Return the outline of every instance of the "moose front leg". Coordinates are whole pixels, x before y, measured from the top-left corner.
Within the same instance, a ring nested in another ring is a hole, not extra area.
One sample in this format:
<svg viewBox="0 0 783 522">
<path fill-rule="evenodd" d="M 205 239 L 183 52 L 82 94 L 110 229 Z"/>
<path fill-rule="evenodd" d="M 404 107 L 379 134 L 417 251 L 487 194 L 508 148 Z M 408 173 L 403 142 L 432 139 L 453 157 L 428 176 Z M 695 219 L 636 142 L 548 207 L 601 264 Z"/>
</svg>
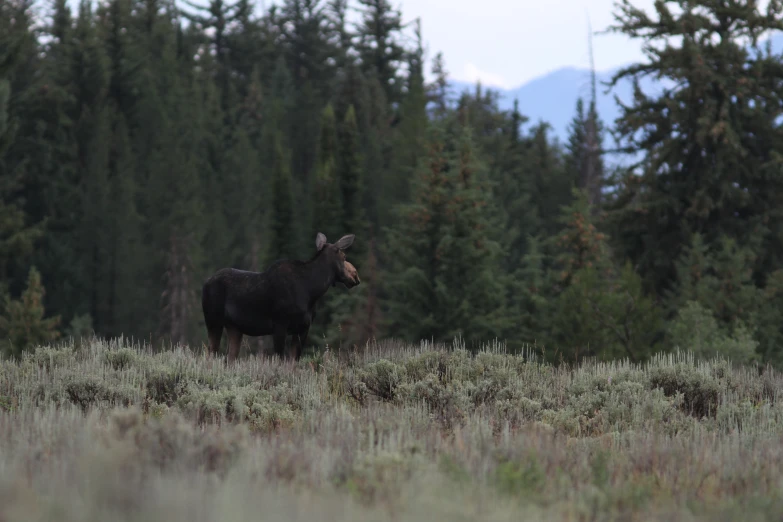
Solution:
<svg viewBox="0 0 783 522">
<path fill-rule="evenodd" d="M 227 362 L 231 363 L 235 361 L 239 353 L 243 336 L 241 332 L 232 328 L 227 329 L 229 345 L 228 347 Z"/>
<path fill-rule="evenodd" d="M 302 332 L 293 335 L 292 339 L 291 354 L 292 357 L 295 361 L 300 359 L 305 343 L 306 343 L 309 331 L 309 326 L 306 326 Z"/>
</svg>

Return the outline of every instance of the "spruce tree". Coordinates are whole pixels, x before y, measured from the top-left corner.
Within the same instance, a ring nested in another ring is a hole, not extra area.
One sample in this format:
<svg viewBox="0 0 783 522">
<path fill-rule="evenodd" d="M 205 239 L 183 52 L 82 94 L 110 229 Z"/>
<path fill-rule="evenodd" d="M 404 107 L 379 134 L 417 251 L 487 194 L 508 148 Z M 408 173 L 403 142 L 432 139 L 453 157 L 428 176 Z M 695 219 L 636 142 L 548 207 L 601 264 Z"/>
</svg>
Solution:
<svg viewBox="0 0 783 522">
<path fill-rule="evenodd" d="M 226 219 L 216 226 L 216 233 L 223 234 L 227 245 L 225 252 L 221 253 L 220 258 L 212 261 L 214 267 L 231 265 L 247 269 L 260 270 L 261 250 L 261 241 L 264 234 L 264 203 L 262 179 L 259 174 L 261 170 L 258 154 L 244 126 L 233 128 L 231 142 L 223 160 L 224 171 L 221 177 L 223 184 L 224 202 L 222 210 Z"/>
<path fill-rule="evenodd" d="M 742 246 L 734 239 L 723 237 L 720 242 L 709 245 L 702 234 L 694 234 L 690 242 L 683 251 L 681 256 L 675 263 L 677 275 L 675 286 L 667 295 L 670 315 L 674 316 L 690 302 L 698 302 L 713 316 L 719 326 L 729 332 L 738 324 L 752 326 L 763 302 L 763 290 L 755 285 L 753 279 L 753 267 L 759 252 L 758 243 Z"/>
<path fill-rule="evenodd" d="M 336 117 L 332 105 L 328 104 L 321 113 L 321 131 L 317 154 L 317 159 L 312 191 L 312 221 L 309 231 L 311 235 L 320 232 L 324 233 L 329 241 L 333 241 L 347 233 L 344 229 L 344 216 L 338 167 L 339 153 L 339 146 Z M 334 326 L 333 314 L 339 300 L 335 298 L 335 292 L 328 292 L 319 302 L 315 320 L 311 330 L 311 338 L 316 339 L 324 337 Z"/>
<path fill-rule="evenodd" d="M 283 50 L 291 75 L 295 101 L 288 116 L 292 122 L 291 127 L 292 176 L 301 186 L 306 187 L 315 162 L 315 152 L 319 133 L 318 119 L 314 117 L 331 95 L 334 70 L 330 62 L 335 53 L 332 43 L 324 29 L 327 22 L 325 7 L 321 0 L 284 0 L 281 9 L 281 27 L 283 34 Z M 302 190 L 296 199 L 304 207 L 306 191 Z"/>
<path fill-rule="evenodd" d="M 109 200 L 111 209 L 107 214 L 104 224 L 108 230 L 107 254 L 105 259 L 109 287 L 107 299 L 107 313 L 105 333 L 110 336 L 144 334 L 136 329 L 141 313 L 136 303 L 143 298 L 143 291 L 139 286 L 139 281 L 143 279 L 144 253 L 143 231 L 144 221 L 138 211 L 136 203 L 139 189 L 135 175 L 135 165 L 130 134 L 125 118 L 119 111 L 115 110 L 112 115 L 112 126 L 111 133 L 113 146 L 109 159 L 109 169 L 111 177 L 109 184 Z"/>
<path fill-rule="evenodd" d="M 60 316 L 46 317 L 43 299 L 45 295 L 45 290 L 41 282 L 41 275 L 33 265 L 29 270 L 26 288 L 18 300 L 12 300 L 9 296 L 5 295 L 3 310 L 0 316 L 0 341 L 7 355 L 18 356 L 24 351 L 54 341 L 59 335 L 57 328 L 60 322 Z"/>
<path fill-rule="evenodd" d="M 23 206 L 24 202 L 16 199 L 22 180 L 22 171 L 9 161 L 6 155 L 15 140 L 18 126 L 10 114 L 11 84 L 9 77 L 18 57 L 17 37 L 9 31 L 3 32 L 0 39 L 0 169 L 4 174 L 0 179 L 0 280 L 6 281 L 9 275 L 9 268 L 12 263 L 32 253 L 35 242 L 42 236 L 43 231 L 40 225 L 29 225 Z"/>
<path fill-rule="evenodd" d="M 445 62 L 442 52 L 438 52 L 433 60 L 431 72 L 435 78 L 433 83 L 429 87 L 431 101 L 434 103 L 434 116 L 439 119 L 443 117 L 447 112 L 449 103 L 448 94 L 448 73 L 446 69 Z"/>
<path fill-rule="evenodd" d="M 271 191 L 273 195 L 272 200 L 272 207 L 269 250 L 269 261 L 285 258 L 291 258 L 296 257 L 297 244 L 294 234 L 294 213 L 292 181 L 290 171 L 290 156 L 283 146 L 280 131 L 274 135 L 273 145 L 275 152 L 274 162 L 272 166 L 272 180 Z"/>
<path fill-rule="evenodd" d="M 427 139 L 427 156 L 417 170 L 412 180 L 412 202 L 400 204 L 396 209 L 396 226 L 387 228 L 384 235 L 386 239 L 381 249 L 386 269 L 382 280 L 384 293 L 387 297 L 387 311 L 384 322 L 387 331 L 396 337 L 412 341 L 424 339 L 448 340 L 448 330 L 452 326 L 443 322 L 443 313 L 436 290 L 438 274 L 444 261 L 440 249 L 440 243 L 447 227 L 446 211 L 449 199 L 450 184 L 443 126 L 437 125 L 429 129 Z"/>
<path fill-rule="evenodd" d="M 643 162 L 621 180 L 619 196 L 613 205 L 614 235 L 624 254 L 639 266 L 649 285 L 660 293 L 671 288 L 676 276 L 675 263 L 693 233 L 701 233 L 709 245 L 726 236 L 736 239 L 741 246 L 756 228 L 766 233 L 754 270 L 754 280 L 758 283 L 783 261 L 783 235 L 771 225 L 783 219 L 783 183 L 777 162 L 783 129 L 777 122 L 783 110 L 783 92 L 774 87 L 783 71 L 780 57 L 762 49 L 759 39 L 783 27 L 779 14 L 783 8 L 781 0 L 771 0 L 763 10 L 757 2 L 716 2 L 709 0 L 684 0 L 656 2 L 656 14 L 649 14 L 624 0 L 617 6 L 616 24 L 609 29 L 646 42 L 646 61 L 620 69 L 612 79 L 611 86 L 620 81 L 634 80 L 634 100 L 623 108 L 616 129 L 622 145 L 629 153 L 644 153 Z M 644 93 L 637 82 L 646 76 L 654 76 L 672 85 L 658 94 Z"/>
<path fill-rule="evenodd" d="M 439 243 L 439 254 L 442 259 L 436 285 L 436 294 L 445 314 L 445 324 L 450 326 L 450 336 L 459 335 L 472 342 L 486 342 L 496 338 L 503 340 L 509 334 L 511 326 L 506 299 L 506 290 L 509 280 L 501 270 L 505 252 L 501 244 L 502 238 L 499 222 L 495 220 L 492 210 L 495 205 L 485 166 L 476 158 L 476 149 L 472 139 L 472 131 L 468 125 L 457 129 L 458 135 L 450 138 L 450 146 L 455 148 L 455 156 L 450 162 L 449 170 L 450 192 L 446 211 L 448 219 L 444 235 Z"/>
<path fill-rule="evenodd" d="M 606 235 L 598 230 L 587 190 L 574 189 L 574 202 L 563 207 L 560 218 L 564 226 L 554 244 L 554 264 L 550 274 L 550 285 L 555 296 L 550 317 L 550 346 L 546 349 L 550 356 L 558 353 L 570 361 L 584 357 L 599 357 L 603 359 L 626 357 L 633 361 L 643 360 L 655 350 L 662 327 L 661 311 L 643 289 L 642 279 L 628 261 L 621 267 L 615 265 Z"/>
<path fill-rule="evenodd" d="M 405 56 L 405 50 L 399 42 L 402 26 L 401 13 L 392 7 L 388 0 L 359 0 L 362 17 L 358 32 L 359 41 L 357 47 L 364 72 L 369 77 L 376 78 L 383 90 L 388 104 L 399 102 L 402 92 L 402 82 L 398 71 Z"/>
<path fill-rule="evenodd" d="M 391 157 L 388 171 L 383 179 L 384 185 L 383 193 L 379 199 L 379 222 L 388 223 L 391 219 L 391 208 L 398 203 L 410 200 L 410 180 L 425 152 L 424 139 L 428 123 L 426 110 L 427 96 L 423 73 L 423 45 L 420 40 L 415 50 L 409 54 L 407 59 L 409 72 L 404 96 L 399 109 L 399 120 L 392 129 L 392 145 L 394 153 Z"/>
<path fill-rule="evenodd" d="M 321 231 L 329 238 L 337 238 L 346 233 L 352 233 L 346 228 L 342 200 L 342 190 L 339 167 L 339 147 L 336 118 L 332 105 L 328 104 L 321 113 L 321 132 L 317 154 L 317 160 L 312 194 L 313 218 L 310 231 Z"/>
<path fill-rule="evenodd" d="M 439 124 L 431 130 L 428 159 L 414 178 L 414 204 L 400 206 L 400 226 L 388 231 L 384 259 L 389 260 L 388 291 L 390 302 L 388 317 L 392 331 L 410 340 L 431 337 L 438 341 L 449 341 L 459 335 L 471 341 L 484 342 L 496 337 L 502 340 L 507 337 L 512 326 L 505 286 L 509 282 L 502 272 L 501 264 L 505 253 L 500 243 L 499 227 L 491 212 L 492 192 L 483 166 L 476 158 L 470 127 L 451 124 L 450 131 Z"/>
<path fill-rule="evenodd" d="M 596 112 L 595 101 L 591 102 L 587 113 L 585 113 L 583 99 L 578 98 L 576 108 L 576 114 L 570 124 L 566 158 L 566 166 L 567 174 L 577 188 L 587 190 L 592 210 L 595 214 L 600 210 L 601 196 L 604 180 L 604 165 L 601 153 L 603 138 L 603 126 Z"/>
<path fill-rule="evenodd" d="M 516 313 L 516 320 L 514 325 L 517 331 L 515 336 L 511 340 L 512 346 L 520 346 L 524 344 L 539 344 L 547 341 L 548 325 L 551 309 L 552 288 L 547 279 L 546 267 L 548 259 L 540 239 L 535 236 L 528 236 L 525 248 L 525 252 L 512 276 L 510 306 L 512 313 Z"/>
<path fill-rule="evenodd" d="M 339 182 L 343 215 L 341 224 L 342 230 L 341 234 L 353 233 L 360 237 L 366 232 L 364 217 L 363 198 L 365 187 L 361 175 L 361 161 L 356 116 L 353 106 L 349 106 L 347 111 L 339 128 L 338 139 L 338 147 L 339 155 L 337 164 L 338 168 L 337 178 Z M 352 247 L 352 254 L 358 256 L 367 249 L 359 244 Z"/>
<path fill-rule="evenodd" d="M 513 275 L 527 251 L 529 236 L 537 234 L 540 229 L 539 202 L 544 194 L 537 193 L 535 182 L 537 176 L 547 174 L 536 171 L 531 167 L 528 149 L 529 141 L 522 136 L 520 126 L 528 120 L 518 111 L 518 103 L 515 99 L 514 107 L 507 124 L 495 166 L 490 173 L 494 182 L 494 197 L 497 204 L 505 233 L 504 240 L 507 254 L 505 264 L 505 271 Z"/>
<path fill-rule="evenodd" d="M 208 70 L 202 70 L 183 77 L 171 75 L 164 79 L 171 84 L 168 89 L 159 93 L 165 116 L 157 137 L 159 153 L 150 159 L 153 178 L 147 193 L 154 194 L 152 214 L 149 218 L 153 225 L 150 232 L 157 248 L 150 264 L 151 276 L 163 284 L 155 286 L 155 303 L 160 311 L 156 330 L 161 340 L 173 343 L 186 342 L 193 335 L 201 319 L 199 312 L 199 290 L 207 271 L 203 268 L 213 250 L 204 251 L 206 234 L 211 232 L 208 220 L 213 214 L 206 212 L 205 205 L 216 202 L 217 198 L 205 201 L 203 184 L 205 180 L 204 167 L 209 161 L 210 148 L 201 145 L 209 138 L 211 120 L 195 109 L 201 107 L 205 91 L 209 91 L 212 78 Z M 173 42 L 169 41 L 166 59 L 173 59 Z"/>
</svg>

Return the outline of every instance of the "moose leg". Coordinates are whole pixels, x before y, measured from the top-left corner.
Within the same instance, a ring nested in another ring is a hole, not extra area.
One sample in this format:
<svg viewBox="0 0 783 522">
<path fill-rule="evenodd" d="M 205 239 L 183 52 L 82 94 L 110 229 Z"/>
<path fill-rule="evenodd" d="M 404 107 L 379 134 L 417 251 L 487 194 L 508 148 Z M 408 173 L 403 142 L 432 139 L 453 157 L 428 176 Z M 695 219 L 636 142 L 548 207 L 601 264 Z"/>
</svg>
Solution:
<svg viewBox="0 0 783 522">
<path fill-rule="evenodd" d="M 277 356 L 282 358 L 284 354 L 286 337 L 287 333 L 287 324 L 276 324 L 274 328 L 273 341 L 274 347 L 274 351 Z"/>
<path fill-rule="evenodd" d="M 229 343 L 227 359 L 228 363 L 231 363 L 235 361 L 238 355 L 242 340 L 243 336 L 241 332 L 237 330 L 232 328 L 227 329 Z"/>
<path fill-rule="evenodd" d="M 222 326 L 218 328 L 216 327 L 208 329 L 209 347 L 209 355 L 214 356 L 218 354 L 220 348 L 220 344 L 223 332 L 223 328 Z"/>
<path fill-rule="evenodd" d="M 307 339 L 309 330 L 309 325 L 301 332 L 293 336 L 291 354 L 294 360 L 299 360 L 301 356 L 303 349 Z"/>
</svg>

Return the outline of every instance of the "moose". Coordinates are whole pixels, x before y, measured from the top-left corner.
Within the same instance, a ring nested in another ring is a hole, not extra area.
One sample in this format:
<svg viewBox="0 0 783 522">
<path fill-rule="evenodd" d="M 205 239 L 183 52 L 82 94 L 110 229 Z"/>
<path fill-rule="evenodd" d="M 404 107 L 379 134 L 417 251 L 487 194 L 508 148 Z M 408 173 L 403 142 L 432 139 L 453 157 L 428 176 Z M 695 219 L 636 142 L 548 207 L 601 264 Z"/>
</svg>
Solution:
<svg viewBox="0 0 783 522">
<path fill-rule="evenodd" d="M 217 355 L 224 327 L 227 333 L 229 342 L 227 360 L 230 364 L 237 358 L 243 335 L 256 336 L 272 335 L 275 355 L 283 357 L 287 334 L 292 334 L 292 353 L 294 360 L 298 360 L 315 314 L 315 305 L 331 286 L 341 283 L 350 289 L 361 283 L 354 266 L 346 260 L 345 250 L 353 244 L 355 234 L 345 235 L 333 244 L 328 243 L 325 235 L 319 231 L 316 237 L 316 253 L 309 261 L 283 259 L 275 262 L 262 273 L 229 268 L 220 269 L 205 282 L 202 288 L 202 309 L 208 334 L 210 354 Z"/>
</svg>

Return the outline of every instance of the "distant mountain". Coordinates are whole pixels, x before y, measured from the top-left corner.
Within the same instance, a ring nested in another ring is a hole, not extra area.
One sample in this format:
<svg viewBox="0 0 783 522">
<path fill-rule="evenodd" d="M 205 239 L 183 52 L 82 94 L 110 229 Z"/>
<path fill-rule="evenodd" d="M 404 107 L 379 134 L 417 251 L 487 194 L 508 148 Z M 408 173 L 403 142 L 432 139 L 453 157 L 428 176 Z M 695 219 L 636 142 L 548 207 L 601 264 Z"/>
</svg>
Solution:
<svg viewBox="0 0 783 522">
<path fill-rule="evenodd" d="M 542 120 L 551 124 L 553 133 L 562 143 L 567 139 L 568 127 L 575 114 L 577 100 L 580 96 L 587 102 L 590 98 L 591 70 L 572 67 L 565 67 L 534 79 L 516 88 L 506 90 L 492 86 L 484 87 L 499 93 L 499 107 L 504 110 L 512 110 L 515 98 L 519 101 L 519 111 L 529 119 L 528 125 L 537 123 Z M 631 100 L 632 88 L 630 81 L 624 80 L 607 92 L 608 87 L 604 83 L 608 83 L 613 75 L 619 68 L 596 72 L 597 104 L 600 117 L 607 124 L 612 124 L 619 115 L 620 110 L 614 99 L 615 94 L 626 104 Z M 474 91 L 477 85 L 465 82 L 452 81 L 450 85 L 452 94 L 457 95 L 465 90 Z M 660 84 L 646 77 L 641 84 L 645 92 L 651 92 L 660 88 Z"/>
<path fill-rule="evenodd" d="M 552 126 L 552 133 L 562 144 L 567 141 L 568 127 L 575 113 L 577 99 L 581 96 L 587 102 L 590 97 L 590 70 L 585 68 L 564 67 L 534 79 L 518 87 L 506 90 L 490 86 L 489 88 L 499 93 L 499 105 L 501 109 L 511 110 L 515 99 L 519 100 L 519 111 L 530 120 L 527 125 L 533 124 L 541 120 L 549 122 Z M 622 67 L 596 72 L 597 88 L 597 106 L 600 117 L 607 126 L 612 126 L 615 120 L 620 114 L 620 109 L 614 99 L 616 94 L 623 103 L 630 103 L 632 95 L 632 86 L 629 80 L 623 80 L 608 92 L 604 82 L 608 83 L 614 73 Z M 641 83 L 642 90 L 647 93 L 659 92 L 666 85 L 658 80 L 647 77 Z M 450 85 L 451 94 L 455 96 L 467 89 L 472 92 L 476 89 L 475 83 L 452 81 Z M 771 38 L 773 52 L 780 53 L 783 48 L 783 35 L 777 34 Z M 611 138 L 607 136 L 606 146 L 613 146 Z"/>
</svg>

